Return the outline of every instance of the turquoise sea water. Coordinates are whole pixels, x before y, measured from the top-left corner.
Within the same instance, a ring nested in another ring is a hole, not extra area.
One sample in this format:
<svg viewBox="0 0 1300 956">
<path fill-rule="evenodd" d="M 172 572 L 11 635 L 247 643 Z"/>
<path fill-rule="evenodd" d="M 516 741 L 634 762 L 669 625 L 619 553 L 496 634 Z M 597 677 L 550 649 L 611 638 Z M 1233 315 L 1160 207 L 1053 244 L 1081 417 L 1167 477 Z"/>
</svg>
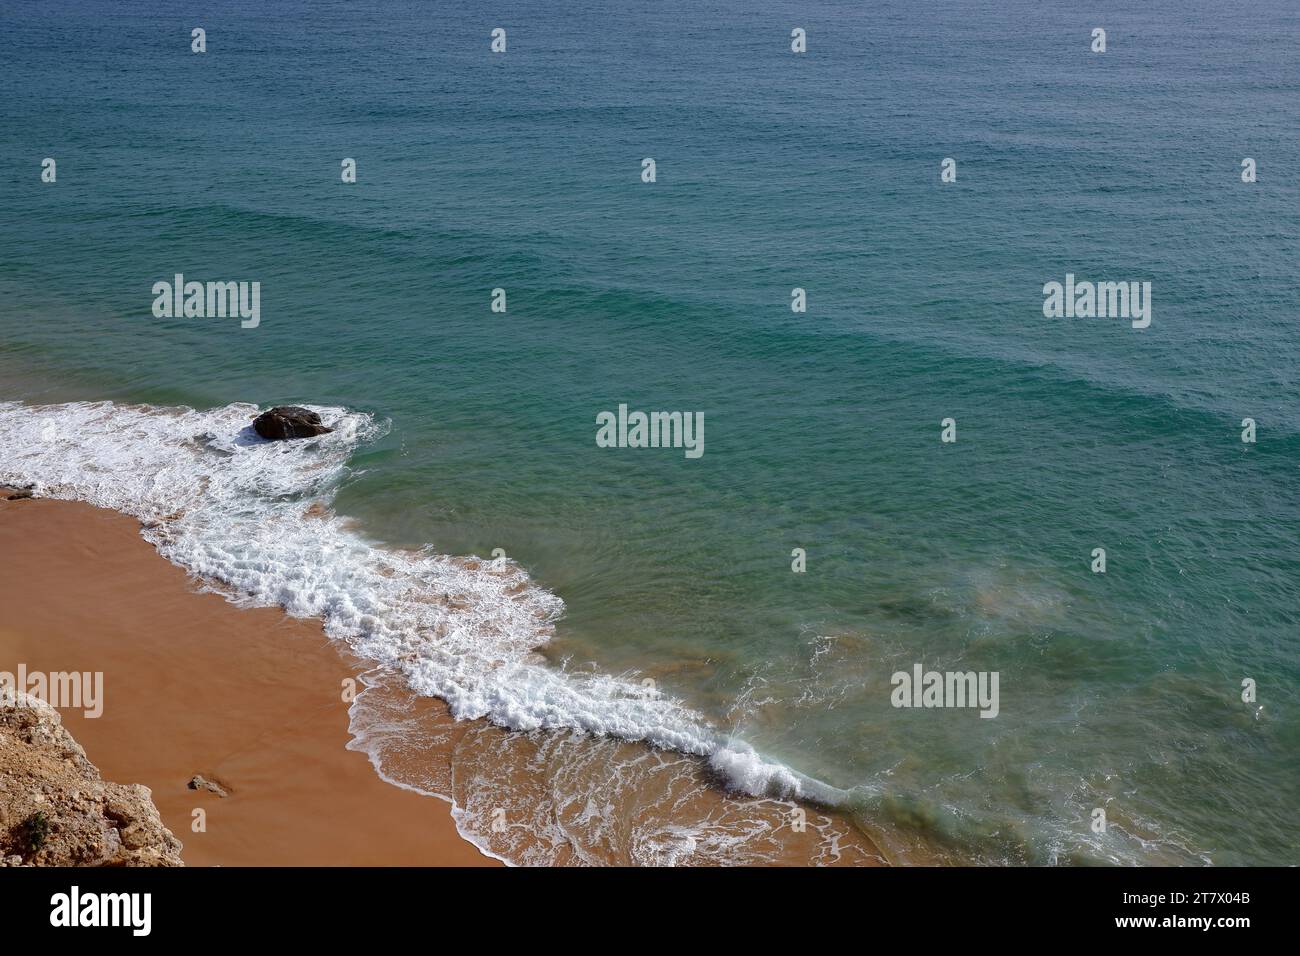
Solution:
<svg viewBox="0 0 1300 956">
<path fill-rule="evenodd" d="M 48 3 L 0 10 L 0 400 L 110 399 L 158 405 L 305 402 L 359 409 L 392 422 L 388 434 L 359 451 L 335 507 L 386 545 L 486 556 L 499 547 L 566 604 L 546 657 L 555 665 L 647 677 L 771 759 L 846 792 L 858 823 L 901 860 L 921 853 L 992 862 L 1300 863 L 1300 392 L 1296 383 L 1300 290 L 1300 9 L 1290 2 L 1101 4 L 1035 3 L 669 3 L 654 4 L 234 3 L 200 16 L 163 4 Z M 154 319 L 151 285 L 180 271 L 188 278 L 261 281 L 261 326 L 246 331 L 233 319 Z M 919 662 L 932 669 L 1000 672 L 1000 716 L 890 706 L 890 674 Z M 1044 319 L 1041 288 L 1065 278 L 1151 281 L 1154 319 L 1145 331 L 1115 319 Z M 704 412 L 706 454 L 596 447 L 595 415 L 618 406 Z M 809 53 L 790 53 L 792 27 L 808 29 Z M 1113 822 L 1103 839 L 1088 828 L 1096 806 Z M 190 53 L 192 27 L 207 29 L 208 53 Z M 489 53 L 494 26 L 508 29 L 507 53 Z M 43 157 L 58 159 L 57 184 L 39 181 Z M 358 183 L 340 182 L 341 158 L 357 159 Z M 958 182 L 940 184 L 942 158 L 958 160 Z M 807 289 L 808 313 L 791 313 L 791 288 Z M 939 442 L 943 418 L 956 418 L 958 442 Z M 807 573 L 791 573 L 791 549 L 807 549 Z M 1088 50 L 1095 26 L 1107 29 L 1107 53 Z M 1259 182 L 1241 182 L 1242 158 L 1258 161 Z M 489 310 L 494 287 L 507 289 L 508 313 Z M 640 182 L 642 158 L 657 160 L 657 183 Z M 1095 547 L 1107 549 L 1107 573 L 1089 571 Z M 1258 421 L 1258 442 L 1240 441 L 1244 417 Z M 1241 701 L 1242 678 L 1258 682 L 1258 701 Z"/>
</svg>

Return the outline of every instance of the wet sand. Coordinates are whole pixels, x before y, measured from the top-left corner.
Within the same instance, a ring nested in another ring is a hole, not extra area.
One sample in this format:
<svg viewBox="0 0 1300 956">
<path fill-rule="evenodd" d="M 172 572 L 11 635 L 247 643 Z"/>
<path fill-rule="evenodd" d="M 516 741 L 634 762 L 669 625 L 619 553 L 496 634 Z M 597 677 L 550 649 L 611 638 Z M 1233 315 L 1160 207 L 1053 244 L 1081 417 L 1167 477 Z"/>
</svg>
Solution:
<svg viewBox="0 0 1300 956">
<path fill-rule="evenodd" d="M 188 865 L 497 865 L 458 835 L 446 802 L 394 787 L 378 777 L 364 754 L 345 749 L 350 736 L 342 683 L 359 672 L 314 621 L 293 620 L 276 608 L 238 609 L 216 594 L 198 593 L 196 580 L 161 557 L 139 534 L 135 519 L 77 502 L 45 500 L 0 501 L 0 548 L 6 572 L 0 576 L 0 670 L 14 672 L 21 661 L 31 671 L 103 671 L 104 713 L 93 720 L 70 708 L 60 710 L 65 724 L 107 780 L 149 786 L 165 824 L 184 843 L 183 858 Z M 227 797 L 186 787 L 196 773 L 229 788 Z M 206 812 L 206 832 L 193 831 L 195 809 Z"/>
</svg>

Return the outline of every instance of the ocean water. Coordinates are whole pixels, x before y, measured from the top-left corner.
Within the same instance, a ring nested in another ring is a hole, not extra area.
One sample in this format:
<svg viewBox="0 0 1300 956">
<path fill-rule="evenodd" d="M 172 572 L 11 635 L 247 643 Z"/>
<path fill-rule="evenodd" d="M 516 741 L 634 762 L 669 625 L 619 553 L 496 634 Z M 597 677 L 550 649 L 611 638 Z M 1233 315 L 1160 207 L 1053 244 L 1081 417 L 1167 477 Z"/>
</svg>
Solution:
<svg viewBox="0 0 1300 956">
<path fill-rule="evenodd" d="M 669 0 L 661 4 L 231 3 L 201 15 L 162 3 L 5 5 L 0 22 L 0 477 L 136 513 L 159 550 L 236 599 L 314 616 L 376 664 L 353 721 L 358 745 L 392 781 L 452 800 L 466 837 L 512 862 L 749 862 L 780 858 L 792 799 L 817 808 L 818 862 L 855 862 L 859 836 L 890 862 L 1276 864 L 1300 863 L 1300 316 L 1300 9 L 1293 4 L 1027 2 L 742 4 Z M 619 407 L 703 412 L 706 453 L 596 447 L 596 414 Z M 1152 323 L 1044 317 L 1042 287 L 1066 277 L 1152 283 Z M 892 673 L 924 668 L 999 673 L 1000 713 L 892 707 Z M 187 279 L 261 282 L 261 322 L 152 316 L 154 282 Z M 245 430 L 255 405 L 310 403 L 339 428 L 319 441 L 267 446 Z M 461 724 L 430 726 L 419 696 L 444 698 Z M 790 53 L 793 27 L 808 30 L 808 53 Z M 190 53 L 192 27 L 207 29 L 207 53 Z M 958 160 L 957 183 L 939 182 L 944 157 Z M 356 158 L 358 182 L 340 182 L 342 158 Z M 495 26 L 507 29 L 507 53 L 488 50 Z M 1258 183 L 1241 182 L 1242 158 L 1258 161 Z M 807 289 L 807 313 L 790 311 L 793 287 Z M 455 735 L 446 767 L 426 755 Z M 45 156 L 57 159 L 57 183 L 40 182 Z M 640 182 L 642 158 L 656 159 L 657 182 Z M 718 804 L 702 788 L 753 795 Z M 485 825 L 505 805 L 509 834 Z M 1109 49 L 1088 50 L 1099 25 Z"/>
</svg>

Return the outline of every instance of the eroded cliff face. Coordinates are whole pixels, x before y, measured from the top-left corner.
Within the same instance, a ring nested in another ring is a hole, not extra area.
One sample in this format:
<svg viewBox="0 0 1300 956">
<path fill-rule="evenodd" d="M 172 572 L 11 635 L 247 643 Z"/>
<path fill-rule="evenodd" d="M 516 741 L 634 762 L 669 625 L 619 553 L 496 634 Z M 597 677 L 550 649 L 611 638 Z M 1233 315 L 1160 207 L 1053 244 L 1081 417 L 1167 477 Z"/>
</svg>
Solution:
<svg viewBox="0 0 1300 956">
<path fill-rule="evenodd" d="M 63 726 L 58 712 L 40 699 L 0 687 L 0 865 L 71 866 L 181 866 L 181 842 L 164 827 L 148 787 L 105 782 L 84 751 Z"/>
</svg>

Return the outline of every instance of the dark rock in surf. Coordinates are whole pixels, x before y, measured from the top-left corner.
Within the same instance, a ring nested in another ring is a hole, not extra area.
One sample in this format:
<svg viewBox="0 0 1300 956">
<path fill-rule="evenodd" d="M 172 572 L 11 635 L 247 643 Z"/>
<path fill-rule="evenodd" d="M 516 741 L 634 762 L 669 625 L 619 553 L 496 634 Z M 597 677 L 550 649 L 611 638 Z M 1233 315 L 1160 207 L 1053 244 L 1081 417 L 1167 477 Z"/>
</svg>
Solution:
<svg viewBox="0 0 1300 956">
<path fill-rule="evenodd" d="M 266 439 L 290 439 L 311 437 L 333 431 L 322 424 L 320 416 L 314 412 L 298 406 L 277 406 L 261 414 L 254 420 L 253 425 L 258 435 Z"/>
</svg>

